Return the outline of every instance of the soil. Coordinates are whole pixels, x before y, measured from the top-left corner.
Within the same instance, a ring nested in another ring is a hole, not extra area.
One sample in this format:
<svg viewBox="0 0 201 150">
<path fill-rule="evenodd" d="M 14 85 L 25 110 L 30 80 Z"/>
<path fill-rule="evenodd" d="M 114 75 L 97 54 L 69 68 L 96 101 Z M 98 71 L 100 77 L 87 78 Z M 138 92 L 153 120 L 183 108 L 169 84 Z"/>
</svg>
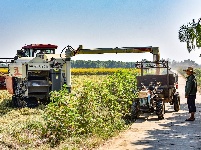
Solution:
<svg viewBox="0 0 201 150">
<path fill-rule="evenodd" d="M 195 121 L 185 121 L 185 119 L 189 118 L 190 114 L 188 113 L 188 109 L 185 96 L 184 98 L 185 80 L 182 76 L 179 76 L 179 89 L 177 90 L 179 93 L 181 98 L 180 111 L 176 112 L 174 111 L 173 106 L 168 103 L 165 103 L 166 107 L 165 115 L 163 120 L 158 120 L 158 117 L 154 114 L 145 114 L 141 115 L 139 119 L 131 125 L 129 129 L 124 132 L 120 133 L 118 136 L 111 139 L 107 141 L 102 145 L 95 150 L 157 150 L 161 149 L 178 150 L 201 150 L 201 97 L 200 93 L 197 93 L 196 105 L 197 109 L 195 116 L 196 117 Z"/>
</svg>

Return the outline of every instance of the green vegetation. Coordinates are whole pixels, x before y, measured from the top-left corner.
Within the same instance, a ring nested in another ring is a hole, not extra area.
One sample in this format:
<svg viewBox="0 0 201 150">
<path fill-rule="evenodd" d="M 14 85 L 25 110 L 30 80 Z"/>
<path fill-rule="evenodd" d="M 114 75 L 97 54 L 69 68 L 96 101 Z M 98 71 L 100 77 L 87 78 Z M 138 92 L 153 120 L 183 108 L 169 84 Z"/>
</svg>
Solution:
<svg viewBox="0 0 201 150">
<path fill-rule="evenodd" d="M 188 23 L 187 25 L 182 25 L 179 30 L 179 38 L 180 42 L 186 42 L 188 51 L 189 51 L 189 53 L 194 49 L 197 47 L 200 48 L 201 46 L 201 18 L 199 18 L 197 22 L 193 19 L 193 21 Z"/>
<path fill-rule="evenodd" d="M 110 76 L 73 76 L 73 83 L 76 84 L 73 88 L 72 93 L 68 93 L 65 87 L 60 91 L 51 93 L 51 103 L 45 107 L 41 105 L 37 108 L 33 109 L 26 108 L 18 109 L 11 107 L 11 101 L 9 96 L 6 92 L 3 94 L 8 96 L 5 100 L 5 97 L 1 99 L 0 112 L 1 117 L 0 122 L 0 149 L 78 149 L 82 148 L 87 149 L 91 149 L 110 137 L 115 135 L 120 131 L 128 127 L 127 124 L 129 122 L 130 108 L 133 99 L 136 95 L 132 92 L 136 89 L 136 71 L 121 70 Z"/>
<path fill-rule="evenodd" d="M 84 82 L 83 86 L 81 91 L 75 91 L 69 94 L 65 89 L 59 92 L 52 92 L 52 101 L 47 107 L 44 114 L 46 123 L 45 125 L 46 129 L 44 134 L 48 139 L 49 142 L 54 146 L 66 138 L 74 137 L 93 136 L 100 138 L 104 140 L 110 137 L 117 131 L 124 129 L 125 125 L 125 117 L 129 115 L 132 102 L 133 99 L 136 95 L 131 92 L 135 90 L 136 82 L 135 76 L 129 72 L 125 71 L 117 71 L 114 75 L 110 76 L 102 82 L 96 82 L 88 81 Z"/>
<path fill-rule="evenodd" d="M 71 70 L 71 74 L 74 75 L 111 75 L 120 70 L 122 70 L 122 68 L 72 68 Z M 132 73 L 132 69 L 127 69 L 129 68 L 125 69 L 123 69 L 129 71 L 129 72 L 131 71 Z M 140 70 L 139 69 L 135 69 L 135 73 L 137 70 L 140 74 Z"/>
</svg>

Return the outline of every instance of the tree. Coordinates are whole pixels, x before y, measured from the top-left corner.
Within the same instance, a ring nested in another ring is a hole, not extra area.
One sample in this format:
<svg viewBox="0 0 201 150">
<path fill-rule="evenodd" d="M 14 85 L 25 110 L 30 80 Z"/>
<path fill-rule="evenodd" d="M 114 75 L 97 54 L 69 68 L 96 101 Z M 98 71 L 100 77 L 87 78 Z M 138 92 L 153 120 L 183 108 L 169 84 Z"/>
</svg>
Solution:
<svg viewBox="0 0 201 150">
<path fill-rule="evenodd" d="M 190 22 L 186 25 L 182 25 L 179 30 L 179 38 L 180 42 L 186 42 L 188 51 L 189 51 L 189 53 L 197 47 L 198 48 L 200 48 L 201 46 L 201 18 L 199 18 L 197 24 L 194 19 L 192 20 L 194 21 Z"/>
</svg>

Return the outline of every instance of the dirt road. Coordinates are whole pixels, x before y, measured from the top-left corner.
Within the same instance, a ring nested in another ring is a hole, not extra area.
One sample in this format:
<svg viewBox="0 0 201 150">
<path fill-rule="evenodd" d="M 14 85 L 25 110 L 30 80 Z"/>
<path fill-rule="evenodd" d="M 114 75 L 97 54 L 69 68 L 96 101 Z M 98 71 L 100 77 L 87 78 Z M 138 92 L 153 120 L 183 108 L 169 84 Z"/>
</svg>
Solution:
<svg viewBox="0 0 201 150">
<path fill-rule="evenodd" d="M 185 119 L 189 117 L 187 105 L 184 97 L 184 93 L 185 79 L 179 75 L 179 87 L 178 91 L 181 97 L 181 107 L 179 112 L 174 112 L 173 106 L 166 103 L 166 111 L 164 120 L 158 120 L 156 115 L 145 116 L 141 116 L 128 130 L 122 133 L 118 136 L 108 141 L 98 148 L 97 150 L 157 150 L 161 149 L 178 150 L 201 150 L 201 96 L 198 92 L 196 102 L 197 109 L 196 118 L 195 122 L 186 122 Z"/>
</svg>

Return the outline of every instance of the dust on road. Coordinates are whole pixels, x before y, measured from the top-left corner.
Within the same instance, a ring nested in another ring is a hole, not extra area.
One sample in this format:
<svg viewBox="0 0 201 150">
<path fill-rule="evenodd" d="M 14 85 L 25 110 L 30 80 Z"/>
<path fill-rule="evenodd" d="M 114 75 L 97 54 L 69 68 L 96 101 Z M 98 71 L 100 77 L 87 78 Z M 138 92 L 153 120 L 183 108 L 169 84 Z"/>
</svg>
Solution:
<svg viewBox="0 0 201 150">
<path fill-rule="evenodd" d="M 190 122 L 186 122 L 185 119 L 189 117 L 187 105 L 184 96 L 185 79 L 181 76 L 179 76 L 179 89 L 177 90 L 180 94 L 181 99 L 180 112 L 174 112 L 173 105 L 166 104 L 166 112 L 164 116 L 166 118 L 163 120 L 158 120 L 156 115 L 152 115 L 148 114 L 140 117 L 128 130 L 111 139 L 98 148 L 96 150 L 158 150 L 162 149 L 177 150 L 201 150 L 201 96 L 198 92 L 196 102 L 197 111 L 195 116 L 197 120 Z"/>
</svg>

